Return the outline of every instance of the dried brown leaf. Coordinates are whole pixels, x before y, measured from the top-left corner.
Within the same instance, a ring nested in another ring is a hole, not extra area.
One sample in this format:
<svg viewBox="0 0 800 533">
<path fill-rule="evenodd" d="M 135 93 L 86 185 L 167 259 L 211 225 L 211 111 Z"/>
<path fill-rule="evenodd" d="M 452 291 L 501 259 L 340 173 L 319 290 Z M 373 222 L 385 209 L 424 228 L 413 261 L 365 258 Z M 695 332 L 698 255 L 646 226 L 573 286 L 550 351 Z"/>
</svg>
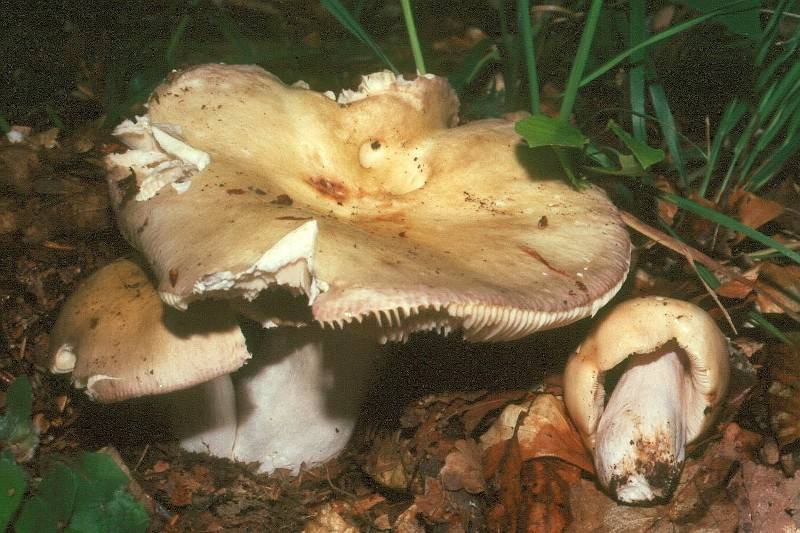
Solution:
<svg viewBox="0 0 800 533">
<path fill-rule="evenodd" d="M 730 489 L 734 496 L 734 500 L 739 510 L 739 530 L 758 532 L 797 532 L 800 528 L 800 476 L 786 478 L 780 470 L 757 464 L 751 461 L 744 461 L 730 483 Z"/>
<path fill-rule="evenodd" d="M 728 200 L 727 212 L 733 216 L 745 225 L 751 228 L 756 229 L 779 216 L 783 213 L 783 207 L 780 203 L 763 198 L 737 187 L 731 195 Z M 745 237 L 742 233 L 736 233 L 735 243 L 741 242 Z"/>
<path fill-rule="evenodd" d="M 502 441 L 510 439 L 516 430 L 522 460 L 544 457 L 554 457 L 575 465 L 590 473 L 594 472 L 593 463 L 578 434 L 568 418 L 562 401 L 549 394 L 539 394 L 525 405 L 509 404 L 490 428 L 480 439 L 481 446 L 484 450 Z"/>
<path fill-rule="evenodd" d="M 523 485 L 523 491 L 525 509 L 523 530 L 531 532 L 552 533 L 560 533 L 572 520 L 569 502 L 569 488 L 581 479 L 580 468 L 559 460 L 546 458 L 523 462 L 521 481 Z"/>
<path fill-rule="evenodd" d="M 490 480 L 498 501 L 490 509 L 487 514 L 487 520 L 490 531 L 499 533 L 504 532 L 519 531 L 519 521 L 523 508 L 523 496 L 521 490 L 521 475 L 522 461 L 519 443 L 515 437 L 500 442 L 485 450 L 484 459 L 484 476 Z"/>
<path fill-rule="evenodd" d="M 800 313 L 800 266 L 794 265 L 783 266 L 772 263 L 763 263 L 760 270 L 757 283 L 756 309 L 763 313 L 783 313 L 787 310 L 796 313 Z"/>
<path fill-rule="evenodd" d="M 783 344 L 772 346 L 767 376 L 767 400 L 770 417 L 770 425 L 779 446 L 783 447 L 800 440 L 800 347 Z"/>
<path fill-rule="evenodd" d="M 715 290 L 719 295 L 728 298 L 743 299 L 750 295 L 754 289 L 758 274 L 762 264 L 759 264 L 743 273 L 740 278 L 735 278 L 726 280 L 718 287 Z"/>
<path fill-rule="evenodd" d="M 359 533 L 359 528 L 344 518 L 336 509 L 332 503 L 327 503 L 319 509 L 313 519 L 308 522 L 304 529 L 304 533 Z"/>
<path fill-rule="evenodd" d="M 486 487 L 482 472 L 481 461 L 481 451 L 473 439 L 466 440 L 462 439 L 455 442 L 455 449 L 447 455 L 444 466 L 440 472 L 440 479 L 445 489 L 452 491 L 464 490 L 472 494 L 477 494 L 485 491 Z"/>
</svg>

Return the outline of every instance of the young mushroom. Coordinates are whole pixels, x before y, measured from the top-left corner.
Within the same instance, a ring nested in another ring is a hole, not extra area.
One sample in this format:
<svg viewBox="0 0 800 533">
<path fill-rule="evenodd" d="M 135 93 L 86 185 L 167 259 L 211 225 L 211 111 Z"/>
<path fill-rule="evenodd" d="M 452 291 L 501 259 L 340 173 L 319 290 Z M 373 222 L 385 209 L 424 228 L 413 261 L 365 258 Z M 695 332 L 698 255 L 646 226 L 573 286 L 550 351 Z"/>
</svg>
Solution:
<svg viewBox="0 0 800 533">
<path fill-rule="evenodd" d="M 88 395 L 96 401 L 107 403 L 148 395 L 172 393 L 185 396 L 182 405 L 191 405 L 186 411 L 189 417 L 176 417 L 178 426 L 192 420 L 192 428 L 183 444 L 196 451 L 209 450 L 217 455 L 229 455 L 234 442 L 236 427 L 233 390 L 229 374 L 243 365 L 250 357 L 244 338 L 234 314 L 224 302 L 201 302 L 184 312 L 165 306 L 154 289 L 151 280 L 139 264 L 130 260 L 119 260 L 103 268 L 85 280 L 64 305 L 50 335 L 52 350 L 49 365 L 53 373 L 70 373 L 75 388 L 85 388 Z"/>
<path fill-rule="evenodd" d="M 727 389 L 729 366 L 727 341 L 712 318 L 703 310 L 690 303 L 664 297 L 644 297 L 627 301 L 617 306 L 599 322 L 569 360 L 564 375 L 564 397 L 567 408 L 586 444 L 592 450 L 599 482 L 612 496 L 625 503 L 650 503 L 668 499 L 677 483 L 685 457 L 685 446 L 699 437 L 712 423 Z M 605 405 L 604 379 L 607 372 L 627 360 L 626 367 Z"/>
<path fill-rule="evenodd" d="M 267 328 L 262 349 L 233 380 L 237 401 L 236 459 L 261 462 L 263 470 L 324 461 L 344 446 L 355 422 L 379 341 L 401 341 L 414 331 L 458 331 L 469 341 L 508 341 L 592 315 L 619 290 L 629 267 L 631 242 L 615 208 L 598 187 L 576 192 L 563 180 L 559 164 L 546 152 L 526 149 L 509 120 L 483 120 L 456 127 L 458 100 L 445 80 L 428 74 L 409 81 L 386 72 L 366 76 L 358 90 L 344 92 L 338 99 L 297 86 L 287 86 L 261 68 L 250 66 L 202 65 L 173 75 L 150 98 L 147 117 L 125 122 L 116 132 L 131 150 L 108 157 L 109 186 L 121 232 L 147 259 L 162 300 L 174 308 L 190 310 L 197 299 L 235 300 L 237 308 Z M 317 414 L 303 421 L 298 415 L 311 405 Z M 294 312 L 299 301 L 306 314 Z"/>
</svg>

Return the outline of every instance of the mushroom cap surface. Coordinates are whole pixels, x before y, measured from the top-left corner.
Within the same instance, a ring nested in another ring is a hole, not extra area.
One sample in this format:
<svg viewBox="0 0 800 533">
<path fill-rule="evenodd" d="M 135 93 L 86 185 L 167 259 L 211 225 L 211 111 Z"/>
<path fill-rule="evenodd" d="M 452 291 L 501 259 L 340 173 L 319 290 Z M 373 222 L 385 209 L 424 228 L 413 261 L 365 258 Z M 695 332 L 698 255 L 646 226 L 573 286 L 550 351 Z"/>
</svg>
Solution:
<svg viewBox="0 0 800 533">
<path fill-rule="evenodd" d="M 685 352 L 689 368 L 686 382 L 691 384 L 691 390 L 683 392 L 687 395 L 685 417 L 686 443 L 693 441 L 707 429 L 714 419 L 719 405 L 726 391 L 729 377 L 729 355 L 727 341 L 710 315 L 696 305 L 684 301 L 662 297 L 641 297 L 622 302 L 602 318 L 569 360 L 564 374 L 565 390 L 564 400 L 576 426 L 589 446 L 593 449 L 598 424 L 604 410 L 604 375 L 631 355 L 654 353 L 673 340 Z M 643 406 L 648 400 L 643 396 Z"/>
<path fill-rule="evenodd" d="M 384 72 L 365 77 L 358 92 L 348 92 L 338 103 L 322 93 L 285 85 L 261 68 L 250 66 L 202 65 L 176 74 L 156 90 L 149 103 L 148 123 L 181 139 L 180 149 L 135 139 L 127 143 L 134 148 L 174 153 L 177 167 L 197 170 L 162 180 L 174 187 L 162 187 L 145 200 L 134 198 L 153 168 L 135 165 L 130 152 L 109 157 L 109 181 L 120 227 L 127 238 L 144 254 L 157 278 L 157 288 L 165 302 L 179 308 L 198 298 L 243 296 L 251 300 L 263 289 L 278 285 L 308 297 L 314 319 L 324 325 L 363 322 L 380 323 L 385 339 L 400 340 L 410 331 L 461 329 L 469 340 L 509 340 L 595 314 L 620 288 L 630 264 L 630 240 L 614 206 L 598 187 L 576 192 L 564 180 L 559 166 L 546 150 L 533 151 L 523 145 L 510 120 L 484 120 L 456 127 L 458 101 L 445 79 L 423 75 L 410 82 Z M 188 148 L 209 155 L 207 161 Z M 138 183 L 131 185 L 131 167 Z"/>
<path fill-rule="evenodd" d="M 54 373 L 72 373 L 72 381 L 77 388 L 86 388 L 89 395 L 97 401 L 110 402 L 151 394 L 159 394 L 190 387 L 236 370 L 250 358 L 243 335 L 232 313 L 224 302 L 198 302 L 182 312 L 165 305 L 154 288 L 151 280 L 138 264 L 129 260 L 119 260 L 104 267 L 86 279 L 65 303 L 50 335 L 51 355 L 49 366 Z"/>
</svg>

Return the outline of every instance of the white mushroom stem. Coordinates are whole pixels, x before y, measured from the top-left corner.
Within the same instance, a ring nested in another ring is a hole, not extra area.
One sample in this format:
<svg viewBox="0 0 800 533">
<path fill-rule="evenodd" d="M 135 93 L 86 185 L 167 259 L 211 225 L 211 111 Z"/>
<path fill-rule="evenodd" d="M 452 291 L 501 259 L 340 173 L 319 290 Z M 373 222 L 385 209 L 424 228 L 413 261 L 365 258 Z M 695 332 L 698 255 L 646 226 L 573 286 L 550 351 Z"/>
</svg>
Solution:
<svg viewBox="0 0 800 533">
<path fill-rule="evenodd" d="M 170 416 L 169 422 L 174 435 L 180 440 L 181 447 L 191 452 L 204 453 L 220 457 L 231 457 L 236 435 L 237 424 L 236 415 L 236 398 L 231 376 L 224 375 L 212 380 L 187 389 L 171 393 L 163 397 L 162 401 L 166 403 L 165 410 Z"/>
<path fill-rule="evenodd" d="M 676 351 L 639 356 L 631 361 L 613 391 L 599 422 L 596 437 L 595 459 L 597 474 L 602 484 L 624 502 L 652 501 L 666 496 L 665 490 L 671 488 L 677 480 L 683 463 L 686 438 L 684 419 L 686 372 Z"/>
<path fill-rule="evenodd" d="M 295 475 L 303 464 L 310 466 L 331 459 L 344 449 L 355 427 L 362 398 L 370 386 L 375 352 L 379 348 L 375 342 L 361 339 L 342 331 L 323 331 L 314 326 L 296 329 L 278 328 L 268 333 L 261 353 L 256 356 L 252 368 L 248 365 L 233 378 L 237 392 L 238 429 L 233 453 L 234 459 L 247 462 L 260 461 L 260 471 L 271 472 L 276 468 L 290 469 Z"/>
<path fill-rule="evenodd" d="M 310 466 L 330 460 L 345 448 L 355 426 L 362 398 L 370 386 L 377 343 L 340 331 L 323 331 L 317 327 L 292 328 L 280 327 L 268 332 L 261 347 L 248 364 L 232 376 L 231 393 L 235 390 L 235 402 L 225 382 L 231 383 L 231 377 L 226 376 L 195 388 L 181 396 L 174 395 L 173 430 L 185 449 L 243 461 L 260 463 L 259 471 L 270 473 L 277 469 L 287 469 L 296 475 L 303 465 Z M 205 409 L 205 416 L 191 414 Z"/>
<path fill-rule="evenodd" d="M 631 300 L 619 305 L 598 323 L 568 362 L 564 377 L 566 406 L 586 444 L 593 452 L 598 479 L 611 495 L 624 503 L 649 503 L 669 498 L 679 478 L 685 455 L 685 447 L 711 426 L 726 391 L 728 380 L 728 358 L 727 341 L 710 316 L 694 304 L 666 298 L 648 297 Z M 627 366 L 605 406 L 605 373 L 628 359 Z"/>
</svg>

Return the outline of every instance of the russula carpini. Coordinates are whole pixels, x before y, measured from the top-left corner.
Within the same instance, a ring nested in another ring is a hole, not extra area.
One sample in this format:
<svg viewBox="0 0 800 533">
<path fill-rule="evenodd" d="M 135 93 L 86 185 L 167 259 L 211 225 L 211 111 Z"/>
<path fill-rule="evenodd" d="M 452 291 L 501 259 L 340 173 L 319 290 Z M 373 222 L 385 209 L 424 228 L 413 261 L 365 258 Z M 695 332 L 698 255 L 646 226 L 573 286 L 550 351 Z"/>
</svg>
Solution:
<svg viewBox="0 0 800 533">
<path fill-rule="evenodd" d="M 611 495 L 624 503 L 647 503 L 665 500 L 670 496 L 678 480 L 685 457 L 685 447 L 710 427 L 726 392 L 729 375 L 729 357 L 727 341 L 712 318 L 700 308 L 688 302 L 662 297 L 641 297 L 621 303 L 602 318 L 569 360 L 564 375 L 564 399 L 569 412 L 586 444 L 593 452 L 598 479 Z M 604 386 L 606 373 L 627 360 L 626 366 L 607 402 Z"/>
<path fill-rule="evenodd" d="M 546 152 L 526 148 L 509 120 L 484 120 L 456 127 L 458 100 L 445 80 L 428 74 L 409 81 L 386 72 L 365 76 L 358 90 L 344 92 L 337 98 L 280 82 L 276 77 L 255 66 L 203 65 L 173 74 L 150 98 L 147 116 L 124 122 L 115 132 L 130 150 L 108 157 L 110 191 L 120 230 L 147 260 L 162 300 L 176 309 L 191 309 L 197 300 L 224 300 L 266 328 L 264 347 L 233 380 L 237 406 L 236 459 L 261 462 L 263 470 L 323 461 L 343 447 L 352 429 L 374 357 L 364 354 L 365 341 L 401 341 L 414 331 L 459 331 L 467 341 L 506 341 L 592 315 L 618 291 L 629 268 L 630 240 L 616 210 L 599 187 L 578 192 L 565 183 L 558 163 Z M 312 404 L 321 412 L 309 422 L 284 414 L 297 412 Z M 336 445 L 316 453 L 320 440 L 335 441 Z M 282 431 L 296 436 L 278 443 Z M 313 383 L 289 389 L 292 383 Z"/>
</svg>

